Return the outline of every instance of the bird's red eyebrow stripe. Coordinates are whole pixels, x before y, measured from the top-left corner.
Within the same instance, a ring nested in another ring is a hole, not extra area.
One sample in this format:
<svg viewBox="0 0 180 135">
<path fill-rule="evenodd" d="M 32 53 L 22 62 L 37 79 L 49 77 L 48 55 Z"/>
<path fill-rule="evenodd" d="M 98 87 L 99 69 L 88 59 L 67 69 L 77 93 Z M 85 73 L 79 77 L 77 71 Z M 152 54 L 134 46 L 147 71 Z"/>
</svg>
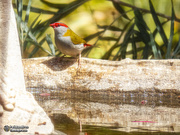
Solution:
<svg viewBox="0 0 180 135">
<path fill-rule="evenodd" d="M 49 25 L 54 28 L 59 26 L 63 26 L 68 28 L 68 26 L 66 24 L 62 23 L 53 23 Z"/>
<path fill-rule="evenodd" d="M 66 24 L 62 23 L 60 23 L 61 26 L 68 27 Z"/>
</svg>

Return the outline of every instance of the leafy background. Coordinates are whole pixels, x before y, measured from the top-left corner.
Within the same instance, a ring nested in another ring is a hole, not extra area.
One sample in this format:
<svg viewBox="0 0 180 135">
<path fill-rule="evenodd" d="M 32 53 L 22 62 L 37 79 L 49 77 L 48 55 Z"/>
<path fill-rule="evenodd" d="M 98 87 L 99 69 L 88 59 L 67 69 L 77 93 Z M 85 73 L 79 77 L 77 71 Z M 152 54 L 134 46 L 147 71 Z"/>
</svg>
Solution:
<svg viewBox="0 0 180 135">
<path fill-rule="evenodd" d="M 123 0 L 65 0 L 25 0 L 27 1 L 19 0 L 13 0 L 13 4 L 16 16 L 18 30 L 21 47 L 21 50 L 23 58 L 50 56 L 56 56 L 63 55 L 57 49 L 54 42 L 54 34 L 53 29 L 49 27 L 50 23 L 61 21 L 67 24 L 72 30 L 91 44 L 95 46 L 85 49 L 82 53 L 84 57 L 113 60 L 120 60 L 125 58 L 140 59 L 180 59 L 180 20 L 178 11 L 180 7 L 180 1 L 176 0 Z"/>
</svg>

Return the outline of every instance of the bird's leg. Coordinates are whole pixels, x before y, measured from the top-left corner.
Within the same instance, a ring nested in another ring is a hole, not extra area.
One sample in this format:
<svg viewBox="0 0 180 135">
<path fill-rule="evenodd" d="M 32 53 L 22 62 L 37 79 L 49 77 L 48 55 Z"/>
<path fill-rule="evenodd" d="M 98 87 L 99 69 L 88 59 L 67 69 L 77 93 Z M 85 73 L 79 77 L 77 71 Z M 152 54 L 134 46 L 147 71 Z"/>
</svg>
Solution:
<svg viewBox="0 0 180 135">
<path fill-rule="evenodd" d="M 78 69 L 80 69 L 81 63 L 81 53 L 79 53 L 78 65 Z"/>
<path fill-rule="evenodd" d="M 82 124 L 81 120 L 79 121 L 80 125 L 80 132 L 82 132 Z"/>
</svg>

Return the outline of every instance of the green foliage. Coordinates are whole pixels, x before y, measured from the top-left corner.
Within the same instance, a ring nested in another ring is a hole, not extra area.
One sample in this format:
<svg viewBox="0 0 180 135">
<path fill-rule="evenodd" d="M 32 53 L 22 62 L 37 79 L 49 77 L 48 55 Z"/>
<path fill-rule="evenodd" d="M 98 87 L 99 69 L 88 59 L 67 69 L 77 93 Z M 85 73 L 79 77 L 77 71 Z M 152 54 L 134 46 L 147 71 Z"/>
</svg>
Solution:
<svg viewBox="0 0 180 135">
<path fill-rule="evenodd" d="M 103 42 L 110 42 L 112 43 L 108 50 L 102 57 L 102 59 L 106 59 L 119 60 L 129 57 L 135 59 L 164 59 L 171 59 L 171 58 L 175 59 L 180 58 L 180 40 L 174 40 L 175 35 L 179 33 L 174 33 L 175 21 L 180 23 L 180 20 L 176 17 L 174 9 L 173 0 L 171 0 L 171 17 L 167 17 L 167 15 L 161 14 L 156 11 L 151 0 L 149 0 L 149 10 L 144 9 L 136 7 L 127 3 L 115 0 L 109 0 L 120 15 L 114 19 L 110 25 L 102 25 L 96 24 L 99 31 L 85 38 L 86 42 L 92 39 L 97 39 L 94 44 L 95 47 L 97 46 L 100 48 L 106 45 L 100 45 L 99 41 Z M 76 0 L 67 4 L 60 4 L 49 2 L 46 0 L 40 0 L 47 6 L 57 10 L 57 12 L 33 7 L 31 6 L 32 0 L 29 0 L 27 5 L 23 4 L 23 0 L 15 0 L 14 5 L 15 5 L 16 13 L 17 24 L 21 46 L 22 53 L 24 57 L 33 57 L 37 55 L 39 51 L 39 49 L 44 52 L 49 56 L 53 56 L 61 54 L 56 48 L 53 44 L 50 34 L 43 35 L 46 33 L 50 23 L 56 22 L 65 17 L 74 11 L 89 0 Z M 153 21 L 156 26 L 153 30 L 151 26 L 146 20 L 146 16 L 151 17 Z M 39 14 L 30 24 L 29 15 L 34 12 Z M 51 17 L 44 21 L 40 20 L 41 14 L 51 14 Z M 163 25 L 170 23 L 170 33 L 169 38 L 166 34 L 167 32 Z M 90 47 L 85 49 L 82 54 L 88 56 L 94 47 Z M 117 34 L 104 35 L 107 31 Z M 43 47 L 44 43 L 48 44 L 49 49 Z M 121 29 L 120 25 L 123 21 L 124 25 Z M 157 38 L 162 40 L 162 42 L 158 42 Z M 29 49 L 32 51 L 27 55 Z M 23 10 L 26 13 L 23 16 Z M 128 9 L 127 11 L 124 9 Z"/>
<path fill-rule="evenodd" d="M 132 23 L 122 31 L 123 30 L 120 31 L 124 34 L 123 41 L 119 43 L 116 42 L 111 48 L 103 57 L 104 59 L 108 59 L 113 56 L 113 58 L 113 60 L 118 60 L 126 58 L 126 56 L 130 54 L 133 59 L 141 58 L 146 59 L 151 58 L 158 59 L 167 58 L 165 59 L 174 58 L 180 58 L 180 38 L 178 43 L 172 41 L 175 34 L 174 31 L 174 23 L 175 19 L 176 19 L 173 5 L 173 1 L 171 1 L 172 5 L 171 7 L 172 11 L 172 14 L 170 19 L 169 19 L 165 22 L 161 22 L 159 18 L 159 14 L 156 12 L 154 8 L 151 0 L 149 0 L 150 12 L 147 11 L 149 10 L 143 10 L 127 4 L 122 3 L 126 6 L 133 7 L 131 8 L 134 12 L 134 18 L 130 19 L 127 15 L 127 12 L 126 12 L 120 8 L 121 4 L 121 2 L 111 0 L 115 8 L 120 13 L 122 17 L 129 20 L 129 24 L 132 20 Z M 153 31 L 149 28 L 144 17 L 149 12 L 152 16 L 153 20 L 156 25 L 156 29 Z M 164 30 L 163 26 L 166 22 L 171 21 L 170 35 L 168 39 L 165 33 L 165 28 Z M 156 36 L 159 34 L 163 41 L 163 42 L 164 43 L 159 45 L 156 41 Z M 119 48 L 119 49 L 114 57 L 113 52 Z M 127 51 L 130 47 L 132 51 Z M 164 17 L 166 17 L 165 14 Z M 145 13 L 142 12 L 144 11 Z"/>
<path fill-rule="evenodd" d="M 172 58 L 171 52 L 173 39 L 174 33 L 174 26 L 175 14 L 173 5 L 173 1 L 171 0 L 172 4 L 172 13 L 171 26 L 170 35 L 168 43 L 167 48 L 166 58 L 169 59 L 167 58 Z"/>
</svg>

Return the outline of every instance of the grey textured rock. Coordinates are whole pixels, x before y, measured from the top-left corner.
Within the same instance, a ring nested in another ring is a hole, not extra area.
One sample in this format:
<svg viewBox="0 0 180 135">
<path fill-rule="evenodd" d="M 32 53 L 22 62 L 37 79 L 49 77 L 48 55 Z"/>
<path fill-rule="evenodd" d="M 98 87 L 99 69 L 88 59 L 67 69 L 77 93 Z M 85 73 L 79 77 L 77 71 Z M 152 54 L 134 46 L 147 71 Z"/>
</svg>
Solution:
<svg viewBox="0 0 180 135">
<path fill-rule="evenodd" d="M 59 58 L 45 57 L 47 58 L 42 58 L 24 59 L 23 62 L 25 74 L 26 84 L 27 87 L 39 87 L 51 89 L 80 90 L 113 90 L 117 91 L 118 90 L 129 91 L 143 89 L 174 90 L 180 91 L 180 60 L 133 60 L 127 59 L 120 61 L 112 61 L 93 59 L 82 58 L 82 63 L 80 71 L 77 71 L 77 64 L 76 59 L 65 58 L 61 61 Z"/>
</svg>

